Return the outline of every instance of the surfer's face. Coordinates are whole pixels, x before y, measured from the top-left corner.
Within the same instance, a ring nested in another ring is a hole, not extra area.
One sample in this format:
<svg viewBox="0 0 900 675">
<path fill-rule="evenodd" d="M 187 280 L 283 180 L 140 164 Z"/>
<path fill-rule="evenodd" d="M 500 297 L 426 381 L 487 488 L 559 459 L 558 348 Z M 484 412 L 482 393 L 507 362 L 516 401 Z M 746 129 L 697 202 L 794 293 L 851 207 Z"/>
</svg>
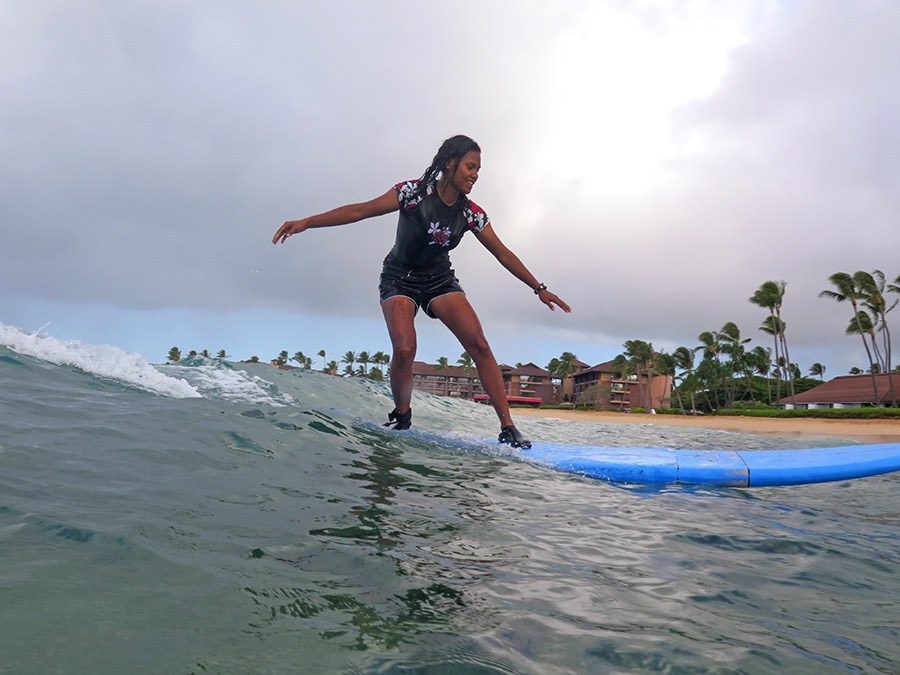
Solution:
<svg viewBox="0 0 900 675">
<path fill-rule="evenodd" d="M 448 168 L 452 176 L 451 181 L 453 185 L 460 193 L 469 194 L 478 178 L 478 174 L 481 167 L 480 153 L 475 151 L 470 151 L 461 158 L 455 164 L 451 163 Z"/>
</svg>

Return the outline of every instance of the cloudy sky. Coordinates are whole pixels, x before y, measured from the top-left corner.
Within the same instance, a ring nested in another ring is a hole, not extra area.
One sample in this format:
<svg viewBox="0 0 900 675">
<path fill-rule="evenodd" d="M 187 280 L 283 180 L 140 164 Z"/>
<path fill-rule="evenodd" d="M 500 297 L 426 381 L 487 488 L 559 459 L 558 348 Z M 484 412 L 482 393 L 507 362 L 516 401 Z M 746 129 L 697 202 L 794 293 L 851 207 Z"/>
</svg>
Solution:
<svg viewBox="0 0 900 675">
<path fill-rule="evenodd" d="M 693 1 L 458 0 L 452 3 L 370 2 L 217 2 L 0 0 L 0 322 L 66 339 L 114 344 L 162 362 L 170 346 L 270 358 L 283 349 L 339 358 L 346 350 L 389 350 L 376 293 L 381 261 L 393 242 L 396 215 L 303 234 L 278 247 L 270 239 L 281 222 L 382 194 L 391 184 L 420 175 L 443 139 L 458 132 L 472 135 L 483 147 L 481 178 L 472 196 L 491 216 L 496 232 L 539 278 L 573 306 L 574 314 L 551 313 L 470 237 L 453 254 L 455 266 L 500 361 L 546 363 L 565 349 L 594 364 L 617 355 L 624 339 L 644 339 L 663 349 L 697 345 L 697 334 L 734 320 L 754 344 L 770 344 L 758 327 L 766 314 L 747 300 L 766 279 L 787 281 L 784 315 L 792 355 L 804 371 L 819 360 L 832 376 L 866 364 L 860 341 L 844 336 L 850 308 L 818 297 L 833 272 L 882 269 L 892 281 L 900 272 L 900 6 L 895 0 Z M 419 317 L 419 358 L 458 357 L 461 349 L 439 323 Z"/>
</svg>

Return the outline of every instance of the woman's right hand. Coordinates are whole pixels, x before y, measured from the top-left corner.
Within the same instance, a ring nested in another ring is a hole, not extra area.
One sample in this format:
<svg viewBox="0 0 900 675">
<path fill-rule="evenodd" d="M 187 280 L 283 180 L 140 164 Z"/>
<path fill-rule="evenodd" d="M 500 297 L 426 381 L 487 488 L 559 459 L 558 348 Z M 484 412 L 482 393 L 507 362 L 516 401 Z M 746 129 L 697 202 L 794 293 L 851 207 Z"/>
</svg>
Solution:
<svg viewBox="0 0 900 675">
<path fill-rule="evenodd" d="M 308 219 L 301 219 L 303 220 L 287 221 L 283 223 L 274 236 L 272 242 L 274 244 L 283 243 L 291 236 L 305 231 L 308 227 Z"/>
</svg>

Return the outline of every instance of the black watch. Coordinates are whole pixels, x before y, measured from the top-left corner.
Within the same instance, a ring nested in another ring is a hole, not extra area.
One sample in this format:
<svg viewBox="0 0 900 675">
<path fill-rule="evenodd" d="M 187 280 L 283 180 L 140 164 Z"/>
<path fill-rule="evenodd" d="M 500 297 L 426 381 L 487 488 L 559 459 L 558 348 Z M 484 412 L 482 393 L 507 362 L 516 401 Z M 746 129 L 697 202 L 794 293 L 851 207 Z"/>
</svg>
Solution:
<svg viewBox="0 0 900 675">
<path fill-rule="evenodd" d="M 541 283 L 534 291 L 535 295 L 539 295 L 540 291 L 547 290 L 547 286 L 543 283 Z"/>
</svg>

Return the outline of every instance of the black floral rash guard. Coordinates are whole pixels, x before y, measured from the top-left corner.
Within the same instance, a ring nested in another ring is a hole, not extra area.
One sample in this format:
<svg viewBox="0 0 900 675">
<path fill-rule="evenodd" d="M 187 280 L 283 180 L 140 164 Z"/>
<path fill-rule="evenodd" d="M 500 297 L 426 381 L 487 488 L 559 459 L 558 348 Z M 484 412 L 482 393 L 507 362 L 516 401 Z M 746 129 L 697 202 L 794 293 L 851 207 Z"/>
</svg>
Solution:
<svg viewBox="0 0 900 675">
<path fill-rule="evenodd" d="M 452 273 L 449 252 L 458 245 L 466 231 L 480 232 L 491 222 L 483 209 L 462 194 L 453 206 L 445 205 L 436 192 L 434 183 L 429 183 L 422 194 L 415 195 L 419 180 L 411 180 L 394 185 L 401 206 L 395 244 L 384 260 L 384 271 L 399 277 L 411 276 L 431 278 Z"/>
</svg>

